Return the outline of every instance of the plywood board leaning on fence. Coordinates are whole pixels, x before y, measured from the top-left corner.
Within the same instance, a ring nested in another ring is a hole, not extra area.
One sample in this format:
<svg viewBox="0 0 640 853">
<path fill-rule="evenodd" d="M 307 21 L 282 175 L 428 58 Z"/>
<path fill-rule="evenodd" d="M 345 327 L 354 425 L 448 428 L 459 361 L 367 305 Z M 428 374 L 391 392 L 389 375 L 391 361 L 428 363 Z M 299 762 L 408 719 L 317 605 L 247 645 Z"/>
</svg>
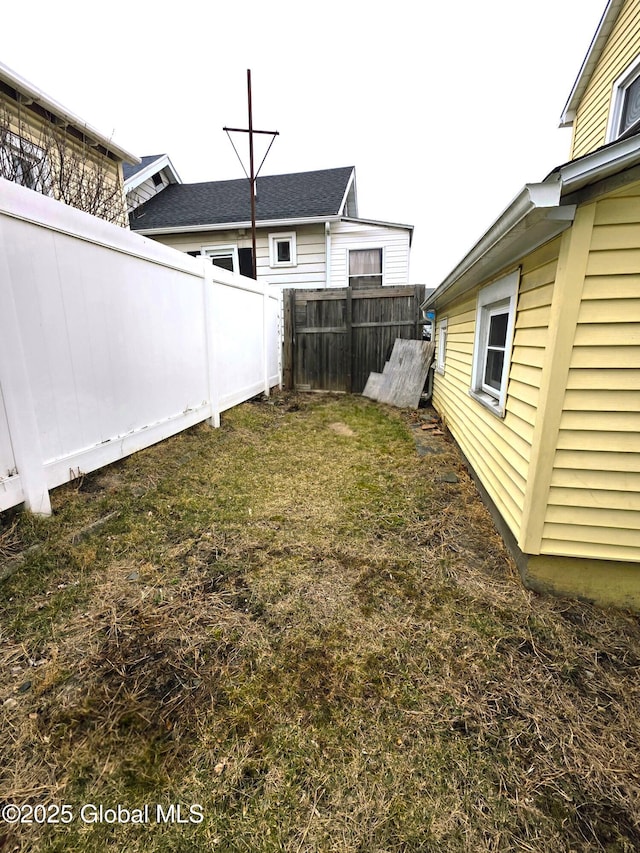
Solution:
<svg viewBox="0 0 640 853">
<path fill-rule="evenodd" d="M 385 365 L 382 373 L 371 372 L 362 396 L 401 408 L 417 408 L 421 397 L 434 354 L 434 343 L 416 340 L 396 339 L 389 361 Z"/>
</svg>

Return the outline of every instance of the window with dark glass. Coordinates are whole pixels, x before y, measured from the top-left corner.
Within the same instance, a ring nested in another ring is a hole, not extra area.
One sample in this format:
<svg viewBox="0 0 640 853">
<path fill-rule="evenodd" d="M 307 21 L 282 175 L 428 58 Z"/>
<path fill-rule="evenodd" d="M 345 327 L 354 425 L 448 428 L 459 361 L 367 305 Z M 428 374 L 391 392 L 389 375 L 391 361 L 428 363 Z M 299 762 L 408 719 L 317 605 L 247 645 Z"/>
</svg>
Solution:
<svg viewBox="0 0 640 853">
<path fill-rule="evenodd" d="M 491 312 L 489 318 L 488 340 L 484 376 L 484 384 L 498 391 L 501 387 L 504 363 L 509 315 L 507 309 L 503 312 Z"/>
<path fill-rule="evenodd" d="M 640 75 L 625 89 L 620 119 L 619 134 L 623 134 L 633 126 L 640 120 Z"/>
<path fill-rule="evenodd" d="M 216 266 L 227 270 L 233 272 L 234 270 L 233 261 L 233 257 L 232 253 L 227 255 L 223 255 L 211 256 L 211 260 L 212 264 Z"/>
<path fill-rule="evenodd" d="M 289 240 L 278 240 L 276 244 L 277 248 L 277 263 L 287 263 L 291 262 L 291 244 Z"/>
</svg>

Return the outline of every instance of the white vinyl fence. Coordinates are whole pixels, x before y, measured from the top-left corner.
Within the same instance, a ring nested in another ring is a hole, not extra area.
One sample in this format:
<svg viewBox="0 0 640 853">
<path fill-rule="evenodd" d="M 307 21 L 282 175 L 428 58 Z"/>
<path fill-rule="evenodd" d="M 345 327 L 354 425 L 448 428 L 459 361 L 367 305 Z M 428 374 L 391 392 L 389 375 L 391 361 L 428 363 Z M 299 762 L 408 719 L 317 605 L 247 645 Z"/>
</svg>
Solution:
<svg viewBox="0 0 640 853">
<path fill-rule="evenodd" d="M 218 427 L 221 412 L 280 383 L 279 290 L 231 273 L 59 203 L 47 197 L 0 179 L 0 511 L 23 501 L 33 512 L 51 513 L 48 490 L 207 419 Z"/>
</svg>

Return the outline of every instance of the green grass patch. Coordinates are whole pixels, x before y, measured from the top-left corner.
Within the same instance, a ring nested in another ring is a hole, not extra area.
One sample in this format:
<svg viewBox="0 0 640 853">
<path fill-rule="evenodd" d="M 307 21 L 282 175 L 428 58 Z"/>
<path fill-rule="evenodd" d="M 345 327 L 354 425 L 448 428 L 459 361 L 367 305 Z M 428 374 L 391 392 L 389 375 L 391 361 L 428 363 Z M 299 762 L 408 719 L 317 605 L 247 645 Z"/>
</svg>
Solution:
<svg viewBox="0 0 640 853">
<path fill-rule="evenodd" d="M 438 455 L 418 457 L 409 426 L 413 416 L 352 397 L 282 395 L 227 411 L 220 430 L 201 425 L 53 492 L 54 517 L 45 520 L 18 513 L 6 514 L 0 534 L 0 560 L 19 567 L 0 584 L 0 802 L 71 804 L 75 818 L 69 826 L 0 826 L 0 851 L 175 851 L 339 851 L 343 853 L 412 853 L 416 851 L 635 851 L 640 845 L 638 786 L 640 629 L 635 615 L 540 597 L 524 590 L 453 446 L 443 437 Z M 152 811 L 144 824 L 80 821 L 84 803 Z M 181 820 L 157 820 L 156 806 L 181 805 Z M 202 822 L 189 822 L 191 804 L 201 805 Z M 457 483 L 439 482 L 443 470 L 455 472 Z"/>
</svg>

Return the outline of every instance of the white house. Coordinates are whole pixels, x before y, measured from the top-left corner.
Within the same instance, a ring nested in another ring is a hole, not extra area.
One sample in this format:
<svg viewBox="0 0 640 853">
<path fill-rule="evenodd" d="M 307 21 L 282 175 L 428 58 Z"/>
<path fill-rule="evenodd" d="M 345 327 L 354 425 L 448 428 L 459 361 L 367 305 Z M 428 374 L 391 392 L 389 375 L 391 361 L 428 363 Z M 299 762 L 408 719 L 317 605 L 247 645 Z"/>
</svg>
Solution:
<svg viewBox="0 0 640 853">
<path fill-rule="evenodd" d="M 256 183 L 257 275 L 282 288 L 365 287 L 409 284 L 409 261 L 413 226 L 365 219 L 358 217 L 355 167 L 349 167 L 258 177 Z M 193 255 L 208 255 L 215 265 L 252 276 L 252 251 L 249 182 L 245 179 L 187 184 L 177 181 L 167 181 L 161 191 L 135 208 L 130 215 L 130 229 Z M 144 180 L 154 180 L 150 172 Z"/>
<path fill-rule="evenodd" d="M 144 156 L 139 163 L 134 165 L 125 163 L 123 167 L 124 187 L 127 203 L 128 213 L 150 199 L 170 184 L 182 183 L 181 179 L 167 154 Z"/>
</svg>

